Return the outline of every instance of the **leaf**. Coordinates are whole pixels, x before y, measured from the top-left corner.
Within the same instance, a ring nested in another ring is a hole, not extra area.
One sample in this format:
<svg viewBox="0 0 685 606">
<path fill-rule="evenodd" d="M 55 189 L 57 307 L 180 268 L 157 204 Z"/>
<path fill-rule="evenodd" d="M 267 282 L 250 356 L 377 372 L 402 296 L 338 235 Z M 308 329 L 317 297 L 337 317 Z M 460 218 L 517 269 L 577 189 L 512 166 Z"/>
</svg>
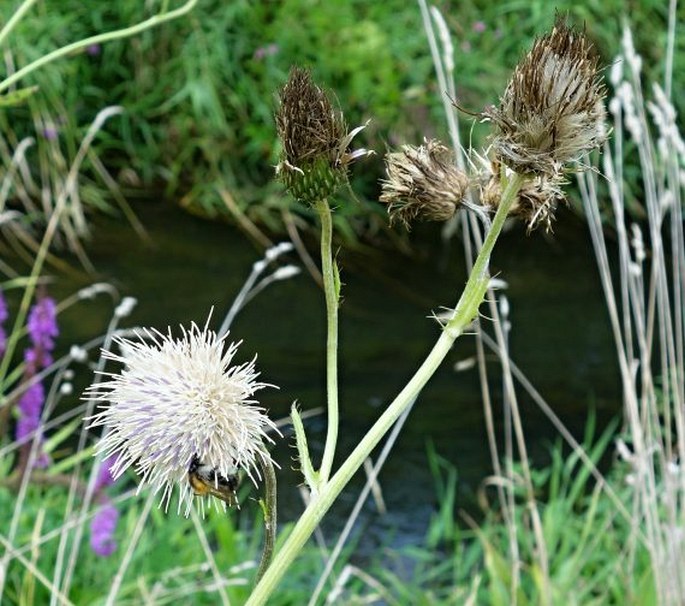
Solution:
<svg viewBox="0 0 685 606">
<path fill-rule="evenodd" d="M 18 89 L 0 96 L 0 107 L 10 107 L 23 104 L 29 97 L 39 90 L 39 87 L 34 85 L 29 87 Z"/>
<path fill-rule="evenodd" d="M 76 433 L 76 431 L 84 421 L 79 417 L 67 424 L 49 438 L 45 440 L 43 448 L 46 453 L 52 453 L 57 447 L 67 439 Z"/>
<path fill-rule="evenodd" d="M 649 566 L 640 579 L 637 586 L 634 604 L 637 606 L 650 606 L 658 603 L 658 599 L 653 572 Z"/>
<path fill-rule="evenodd" d="M 306 435 L 303 423 L 295 402 L 291 409 L 291 418 L 295 433 L 297 450 L 302 472 L 306 482 L 312 491 L 318 487 L 319 480 L 317 472 L 315 472 L 310 458 Z"/>
</svg>

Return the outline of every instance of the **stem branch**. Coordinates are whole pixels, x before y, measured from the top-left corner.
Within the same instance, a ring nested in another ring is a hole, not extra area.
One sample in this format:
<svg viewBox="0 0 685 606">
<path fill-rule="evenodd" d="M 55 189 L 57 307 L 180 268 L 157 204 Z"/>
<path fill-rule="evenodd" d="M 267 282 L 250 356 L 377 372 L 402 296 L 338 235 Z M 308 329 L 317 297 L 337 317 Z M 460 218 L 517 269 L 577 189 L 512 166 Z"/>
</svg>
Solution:
<svg viewBox="0 0 685 606">
<path fill-rule="evenodd" d="M 492 250 L 513 202 L 516 198 L 525 177 L 515 173 L 508 181 L 492 224 L 452 317 L 448 322 L 435 345 L 414 375 L 348 457 L 328 483 L 322 484 L 320 492 L 314 496 L 268 569 L 255 588 L 245 606 L 259 606 L 264 605 L 271 594 L 337 497 L 381 439 L 407 407 L 411 404 L 442 362 L 457 338 L 477 314 L 478 308 L 484 297 L 489 279 L 487 270 Z"/>
<path fill-rule="evenodd" d="M 179 17 L 187 13 L 197 4 L 198 0 L 188 0 L 187 2 L 175 10 L 154 15 L 148 19 L 135 25 L 125 28 L 92 36 L 61 47 L 35 60 L 0 82 L 0 92 L 6 90 L 15 83 L 42 66 L 83 48 L 97 44 L 101 44 L 112 40 L 129 37 Z M 13 23 L 8 25 L 15 25 L 16 18 Z"/>
<path fill-rule="evenodd" d="M 277 488 L 275 471 L 271 459 L 267 456 L 261 456 L 259 458 L 265 481 L 265 497 L 262 506 L 264 518 L 265 535 L 262 555 L 256 577 L 257 583 L 261 579 L 270 564 L 274 549 L 277 525 Z"/>
<path fill-rule="evenodd" d="M 325 485 L 330 476 L 338 437 L 339 417 L 337 363 L 338 333 L 338 289 L 332 251 L 332 215 L 327 200 L 323 199 L 317 202 L 315 206 L 321 220 L 321 253 L 322 271 L 327 313 L 327 336 L 326 359 L 327 393 L 327 433 L 319 476 L 319 486 Z"/>
</svg>

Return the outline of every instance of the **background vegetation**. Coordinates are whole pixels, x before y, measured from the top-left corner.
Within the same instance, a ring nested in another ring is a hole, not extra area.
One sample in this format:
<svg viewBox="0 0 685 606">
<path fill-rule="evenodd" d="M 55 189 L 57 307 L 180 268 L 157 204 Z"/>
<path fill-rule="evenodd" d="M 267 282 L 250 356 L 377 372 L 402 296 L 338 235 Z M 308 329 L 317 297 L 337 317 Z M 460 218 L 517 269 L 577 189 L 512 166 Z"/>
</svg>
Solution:
<svg viewBox="0 0 685 606">
<path fill-rule="evenodd" d="M 89 127 L 103 108 L 119 104 L 125 111 L 104 123 L 79 173 L 77 198 L 85 215 L 96 212 L 118 213 L 138 226 L 127 202 L 133 197 L 162 196 L 204 216 L 235 221 L 260 243 L 264 234 L 281 231 L 291 222 L 308 229 L 308 211 L 294 206 L 272 179 L 278 153 L 273 122 L 274 92 L 283 82 L 292 62 L 310 66 L 321 83 L 334 90 L 351 126 L 373 119 L 363 142 L 380 153 L 353 182 L 356 202 L 342 206 L 337 218 L 338 235 L 348 242 L 371 239 L 385 223 L 384 211 L 375 202 L 383 148 L 432 136 L 446 137 L 430 56 L 417 5 L 396 0 L 383 3 L 286 0 L 280 3 L 202 0 L 191 16 L 130 39 L 91 48 L 36 73 L 25 84 L 38 84 L 39 92 L 24 106 L 0 111 L 2 175 L 16 174 L 3 191 L 4 210 L 21 209 L 20 226 L 28 234 L 39 234 Z M 520 484 L 512 485 L 508 508 L 495 497 L 498 479 L 482 488 L 480 517 L 474 512 L 455 512 L 456 469 L 433 451 L 430 456 L 438 506 L 423 544 L 359 559 L 350 540 L 336 565 L 327 595 L 344 603 L 431 604 L 538 604 L 551 581 L 553 604 L 655 604 L 659 593 L 654 544 L 642 540 L 645 507 L 655 519 L 667 519 L 655 533 L 662 548 L 668 535 L 682 532 L 682 473 L 668 443 L 659 432 L 640 454 L 634 427 L 621 423 L 598 436 L 591 417 L 582 451 L 596 465 L 603 457 L 607 474 L 599 482 L 576 449 L 554 445 L 549 467 L 533 471 L 533 486 L 543 525 L 535 529 L 527 494 Z M 121 550 L 113 558 L 93 558 L 85 544 L 78 557 L 69 599 L 78 604 L 104 604 L 113 579 L 121 572 L 117 603 L 217 603 L 217 592 L 226 604 L 243 602 L 255 570 L 244 563 L 257 557 L 261 537 L 251 516 L 230 519 L 212 512 L 204 522 L 164 514 L 131 493 L 113 493 L 122 513 L 115 536 Z M 664 81 L 669 6 L 664 2 L 560 2 L 553 6 L 543 2 L 443 2 L 440 7 L 454 36 L 459 104 L 475 111 L 496 100 L 514 64 L 536 35 L 550 27 L 555 9 L 584 24 L 608 65 L 618 53 L 625 18 L 630 21 L 647 83 Z M 8 479 L 16 451 L 4 426 L 0 452 L 0 511 L 19 511 L 15 526 L 5 515 L 0 523 L 4 555 L 14 554 L 4 573 L 4 598 L 12 605 L 61 601 L 41 575 L 51 574 L 59 555 L 55 537 L 67 518 L 72 496 L 60 485 L 31 484 L 21 496 Z M 66 0 L 38 3 L 17 28 L 5 50 L 6 66 L 22 66 L 54 47 L 91 34 L 140 21 L 155 4 L 128 0 L 95 4 Z M 311 596 L 311 575 L 323 568 L 320 550 L 311 544 L 273 604 L 302 604 Z M 648 216 L 643 166 L 635 160 L 638 145 L 627 140 L 616 161 L 625 158 L 625 204 L 639 221 Z M 52 473 L 88 475 L 89 450 L 73 453 L 60 437 L 48 444 L 60 465 Z M 649 423 L 663 418 L 673 401 L 662 394 L 660 381 L 645 382 L 635 400 L 649 390 Z M 77 252 L 90 228 L 73 215 L 60 240 Z M 650 500 L 633 489 L 636 473 L 654 463 L 653 483 L 661 497 Z M 685 36 L 676 36 L 673 70 L 677 80 L 685 67 Z M 25 154 L 24 171 L 15 171 L 13 156 L 24 137 L 36 138 Z M 123 555 L 141 522 L 151 525 L 124 566 Z M 463 137 L 478 147 L 484 131 L 463 120 Z M 635 460 L 615 456 L 613 444 L 619 436 L 635 451 Z M 682 77 L 674 85 L 677 114 L 683 111 Z M 0 5 L 0 22 L 6 22 L 18 1 Z M 550 557 L 541 558 L 534 533 L 541 535 Z M 622 515 L 617 502 L 633 508 L 633 520 Z M 17 275 L 3 287 L 21 288 L 24 283 Z M 595 194 L 608 218 L 609 200 Z M 10 244 L 17 245 L 16 232 L 5 232 Z M 650 366 L 651 351 L 644 351 L 643 365 Z M 522 475 L 511 460 L 511 478 Z"/>
<path fill-rule="evenodd" d="M 206 0 L 190 16 L 134 37 L 90 49 L 32 75 L 26 84 L 39 84 L 41 92 L 28 106 L 2 113 L 0 125 L 10 148 L 25 136 L 36 136 L 36 144 L 27 157 L 36 183 L 57 178 L 52 175 L 70 164 L 87 127 L 105 106 L 120 105 L 126 111 L 108 124 L 92 148 L 117 185 L 126 192 L 164 197 L 204 216 L 233 218 L 243 216 L 270 230 L 280 231 L 285 210 L 306 214 L 285 197 L 272 178 L 278 154 L 273 117 L 276 93 L 293 63 L 312 67 L 316 80 L 335 92 L 351 126 L 372 120 L 362 143 L 380 154 L 353 183 L 358 203 L 342 206 L 337 227 L 350 240 L 365 232 L 372 217 L 383 214 L 375 202 L 384 148 L 433 136 L 446 138 L 431 60 L 416 4 L 393 0 L 380 5 L 359 1 L 333 3 L 293 0 L 276 3 Z M 509 73 L 531 41 L 553 21 L 555 12 L 568 13 L 573 21 L 584 25 L 608 65 L 615 57 L 624 19 L 629 16 L 638 52 L 643 56 L 647 76 L 654 81 L 663 81 L 668 5 L 664 2 L 572 2 L 443 2 L 439 6 L 454 36 L 458 102 L 474 112 L 497 100 Z M 91 5 L 69 0 L 57 4 L 41 1 L 11 36 L 11 62 L 19 66 L 62 44 L 101 31 L 135 23 L 155 8 L 133 1 Z M 108 210 L 114 186 L 91 161 L 82 170 L 81 197 L 89 207 Z M 463 119 L 464 139 L 479 147 L 483 130 Z M 682 72 L 685 42 L 677 36 L 674 73 Z M 0 9 L 0 19 L 7 19 L 17 2 L 7 2 Z"/>
</svg>

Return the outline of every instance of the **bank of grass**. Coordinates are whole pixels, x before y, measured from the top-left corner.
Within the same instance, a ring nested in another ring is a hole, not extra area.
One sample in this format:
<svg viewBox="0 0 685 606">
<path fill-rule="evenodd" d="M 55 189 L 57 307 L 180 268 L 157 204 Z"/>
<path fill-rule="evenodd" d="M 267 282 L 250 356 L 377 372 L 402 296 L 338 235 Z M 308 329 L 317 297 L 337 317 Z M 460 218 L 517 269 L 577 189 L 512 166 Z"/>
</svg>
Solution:
<svg viewBox="0 0 685 606">
<path fill-rule="evenodd" d="M 437 507 L 424 537 L 400 549 L 379 546 L 374 555 L 361 560 L 354 555 L 355 533 L 336 565 L 325 595 L 345 604 L 448 605 L 455 604 L 532 605 L 542 603 L 542 580 L 523 489 L 513 522 L 518 527 L 520 580 L 513 596 L 509 554 L 509 530 L 498 509 L 487 504 L 493 493 L 486 480 L 481 486 L 480 508 L 472 503 L 465 508 L 456 498 L 457 473 L 453 465 L 429 450 L 429 462 L 435 476 Z M 115 536 L 118 547 L 110 557 L 96 557 L 85 543 L 76 564 L 69 599 L 76 604 L 104 604 L 118 572 L 123 571 L 115 603 L 196 604 L 243 603 L 249 594 L 262 536 L 250 513 L 210 511 L 204 519 L 188 519 L 153 508 L 146 515 L 146 495 L 136 497 L 125 479 L 110 490 L 121 515 Z M 626 547 L 636 540 L 636 529 L 616 512 L 615 505 L 595 482 L 580 459 L 558 443 L 550 448 L 550 464 L 535 469 L 534 483 L 543 522 L 543 532 L 550 554 L 550 578 L 553 602 L 572 605 L 657 604 L 649 556 L 643 545 L 631 557 Z M 14 544 L 30 565 L 15 559 L 9 564 L 3 602 L 11 605 L 47 603 L 56 596 L 39 580 L 37 570 L 48 579 L 54 579 L 60 530 L 67 505 L 67 491 L 63 486 L 29 486 Z M 312 542 L 301 554 L 287 579 L 271 601 L 274 605 L 308 604 L 314 582 L 325 567 L 325 554 Z M 583 446 L 595 464 L 613 451 L 616 423 L 597 437 L 591 417 Z M 607 484 L 618 494 L 629 499 L 630 467 L 618 460 L 608 465 Z M 0 487 L 0 510 L 13 511 L 16 493 Z M 141 518 L 146 523 L 125 566 L 121 568 Z M 9 516 L 2 516 L 0 532 L 7 537 Z M 202 546 L 211 545 L 211 558 Z"/>
<path fill-rule="evenodd" d="M 202 1 L 190 16 L 129 40 L 113 42 L 75 55 L 31 76 L 25 84 L 39 84 L 40 91 L 26 107 L 0 112 L 0 127 L 9 152 L 26 136 L 36 137 L 36 145 L 27 151 L 27 165 L 33 184 L 17 173 L 14 200 L 36 196 L 70 166 L 86 128 L 104 106 L 121 105 L 126 113 L 107 124 L 82 168 L 81 197 L 89 209 L 107 210 L 117 198 L 114 182 L 126 193 L 161 194 L 199 214 L 253 223 L 269 231 L 282 231 L 285 212 L 301 213 L 272 181 L 278 153 L 273 121 L 274 95 L 293 63 L 311 66 L 318 81 L 336 91 L 352 126 L 372 119 L 363 145 L 381 152 L 389 145 L 420 142 L 425 135 L 443 137 L 435 80 L 417 5 L 405 1 L 325 3 L 292 0 L 276 3 Z M 476 112 L 496 101 L 511 69 L 536 34 L 551 25 L 555 9 L 584 24 L 590 37 L 595 40 L 607 63 L 613 59 L 626 8 L 624 1 L 586 3 L 533 1 L 445 3 L 440 7 L 453 33 L 459 102 Z M 159 7 L 131 0 L 87 6 L 75 0 L 54 4 L 37 3 L 12 35 L 11 58 L 19 66 L 56 46 L 96 32 L 133 23 Z M 382 215 L 375 203 L 377 180 L 382 171 L 381 153 L 354 182 L 359 203 L 347 204 L 338 226 L 348 242 L 363 233 L 370 222 L 380 226 Z M 663 2 L 644 2 L 630 8 L 630 18 L 647 65 L 663 66 L 668 10 Z M 684 42 L 679 36 L 675 54 L 675 74 L 683 66 Z M 19 1 L 2 3 L 0 19 L 6 21 Z M 479 147 L 482 130 L 474 128 L 474 147 Z M 464 124 L 464 141 L 469 140 L 471 124 Z M 659 66 L 648 76 L 660 81 Z"/>
</svg>

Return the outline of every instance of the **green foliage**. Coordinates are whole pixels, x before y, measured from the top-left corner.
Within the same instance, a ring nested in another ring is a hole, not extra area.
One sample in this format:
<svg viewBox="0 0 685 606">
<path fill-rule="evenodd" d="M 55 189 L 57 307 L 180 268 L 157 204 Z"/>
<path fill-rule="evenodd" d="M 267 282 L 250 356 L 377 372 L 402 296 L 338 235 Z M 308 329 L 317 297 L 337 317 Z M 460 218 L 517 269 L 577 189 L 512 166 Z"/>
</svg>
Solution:
<svg viewBox="0 0 685 606">
<path fill-rule="evenodd" d="M 25 135 L 37 136 L 36 149 L 29 152 L 29 159 L 41 158 L 42 173 L 66 170 L 89 123 L 101 108 L 115 104 L 124 106 L 127 113 L 108 124 L 93 149 L 120 185 L 163 192 L 193 211 L 210 216 L 240 214 L 271 229 L 280 229 L 282 211 L 293 204 L 272 181 L 278 154 L 273 117 L 276 93 L 293 63 L 312 67 L 316 81 L 335 93 L 351 127 L 373 119 L 363 136 L 363 145 L 381 152 L 388 144 L 419 143 L 424 136 L 446 137 L 434 125 L 444 123 L 427 42 L 417 5 L 396 0 L 384 3 L 289 0 L 277 3 L 202 1 L 190 16 L 129 39 L 116 41 L 61 61 L 29 77 L 23 85 L 41 88 L 29 105 L 0 112 L 0 125 L 11 148 Z M 608 63 L 616 56 L 624 8 L 623 2 L 550 3 L 513 0 L 503 3 L 466 2 L 440 7 L 454 36 L 457 89 L 460 105 L 477 112 L 497 100 L 513 66 L 534 37 L 553 23 L 555 9 L 584 24 Z M 134 0 L 85 6 L 76 0 L 66 0 L 58 6 L 38 3 L 12 34 L 13 61 L 20 66 L 56 47 L 85 36 L 137 22 L 159 9 L 157 2 L 148 6 Z M 637 50 L 645 55 L 646 77 L 661 81 L 665 52 L 667 6 L 659 3 L 643 4 L 629 15 L 635 29 Z M 102 173 L 86 162 L 83 201 L 103 210 L 111 196 Z M 344 204 L 345 215 L 338 220 L 348 240 L 356 237 L 376 211 L 372 204 Z M 368 199 L 376 199 L 376 179 L 381 176 L 382 162 L 366 162 L 365 176 L 355 179 L 355 190 Z M 486 130 L 466 119 L 462 121 L 465 142 L 473 135 L 478 146 Z M 675 74 L 683 64 L 685 41 L 677 35 Z M 6 21 L 16 4 L 6 2 L 0 10 L 0 19 Z M 57 140 L 45 137 L 46 128 L 58 132 Z M 50 164 L 57 148 L 64 160 Z M 227 208 L 225 192 L 236 204 Z"/>
<path fill-rule="evenodd" d="M 517 604 L 530 605 L 542 603 L 543 573 L 523 489 L 517 489 L 513 521 L 517 539 L 518 557 L 513 560 L 510 548 L 510 530 L 499 509 L 486 510 L 484 519 L 477 525 L 466 515 L 473 530 L 466 531 L 453 521 L 456 472 L 451 465 L 430 449 L 429 460 L 436 482 L 439 507 L 429 528 L 423 546 L 410 546 L 390 555 L 384 551 L 369 571 L 387 589 L 388 603 L 445 605 L 459 603 L 488 604 L 506 606 L 513 603 L 514 571 L 518 570 L 519 578 L 515 591 Z M 645 546 L 639 546 L 633 562 L 626 554 L 625 547 L 633 535 L 632 521 L 622 518 L 611 498 L 590 476 L 589 470 L 579 457 L 556 444 L 550 451 L 551 464 L 533 473 L 533 480 L 542 521 L 542 532 L 547 550 L 552 603 L 573 605 L 656 604 L 654 581 L 649 555 Z M 590 418 L 584 447 L 589 458 L 598 465 L 615 436 L 615 424 L 610 425 L 597 440 L 593 438 L 594 421 Z M 608 484 L 624 503 L 630 502 L 623 468 L 615 463 L 608 478 Z M 349 590 L 350 597 L 369 590 L 357 585 Z"/>
<path fill-rule="evenodd" d="M 147 591 L 157 595 L 160 603 L 171 603 L 180 599 L 189 604 L 217 604 L 216 588 L 212 586 L 212 574 L 191 520 L 153 507 L 134 551 L 117 600 L 117 604 L 135 604 L 143 602 Z M 21 553 L 51 581 L 58 558 L 59 536 L 53 532 L 62 526 L 68 491 L 63 487 L 30 485 L 23 504 L 14 545 L 26 546 Z M 100 604 L 104 602 L 140 516 L 143 505 L 143 499 L 130 499 L 117 505 L 121 515 L 115 536 L 118 546 L 112 557 L 95 556 L 88 545 L 89 532 L 86 526 L 82 546 L 75 570 L 75 577 L 69 597 L 75 604 Z M 216 547 L 213 557 L 221 574 L 233 582 L 225 589 L 232 602 L 243 603 L 253 570 L 251 566 L 242 570 L 240 564 L 258 556 L 260 533 L 256 531 L 253 541 L 249 534 L 235 527 L 236 511 L 226 514 L 211 509 L 201 524 L 210 544 Z M 49 602 L 50 592 L 26 566 L 13 559 L 9 566 L 5 596 L 6 604 L 40 604 Z M 0 531 L 6 537 L 16 501 L 16 494 L 0 487 L 0 509 L 6 513 L 0 523 Z"/>
<path fill-rule="evenodd" d="M 517 536 L 518 559 L 514 561 L 510 550 L 510 530 L 498 509 L 489 509 L 477 525 L 466 516 L 470 529 L 455 521 L 457 477 L 455 468 L 429 447 L 429 465 L 435 480 L 437 508 L 423 542 L 398 549 L 378 549 L 361 570 L 354 565 L 354 540 L 348 543 L 334 570 L 337 578 L 352 570 L 343 586 L 340 601 L 347 604 L 363 603 L 371 595 L 380 596 L 387 604 L 445 605 L 459 603 L 506 605 L 512 603 L 513 570 L 520 572 L 515 601 L 523 605 L 540 604 L 543 574 L 523 490 L 517 488 L 513 522 Z M 649 553 L 639 545 L 633 562 L 625 555 L 625 546 L 634 536 L 630 520 L 623 519 L 607 492 L 595 483 L 580 457 L 557 444 L 550 450 L 550 463 L 532 474 L 548 558 L 552 603 L 592 605 L 628 604 L 647 605 L 655 603 L 655 591 Z M 191 521 L 175 514 L 173 503 L 169 513 L 152 509 L 123 581 L 117 604 L 139 604 L 148 592 L 156 592 L 160 603 L 216 604 L 218 598 L 200 541 Z M 212 509 L 201 523 L 219 573 L 231 581 L 225 588 L 231 603 L 243 603 L 249 593 L 255 568 L 241 565 L 258 557 L 263 536 L 256 507 L 245 507 L 243 512 L 231 511 L 227 516 Z M 58 539 L 37 540 L 62 525 L 67 493 L 63 487 L 30 485 L 19 519 L 19 529 L 13 545 L 26 546 L 22 553 L 49 579 L 57 558 Z M 116 531 L 117 551 L 106 559 L 91 554 L 86 529 L 69 599 L 78 604 L 102 604 L 142 511 L 144 498 L 130 498 L 117 505 L 122 514 Z M 281 605 L 305 603 L 323 566 L 318 548 L 312 542 L 303 551 L 270 603 Z M 44 603 L 49 593 L 27 567 L 13 560 L 9 567 L 5 598 L 8 604 Z M 584 445 L 588 457 L 598 465 L 616 434 L 613 423 L 596 441 L 591 417 Z M 624 468 L 615 462 L 606 482 L 625 504 L 629 501 Z M 0 511 L 14 512 L 16 494 L 0 487 Z M 0 520 L 0 532 L 7 537 L 11 515 Z M 290 532 L 286 525 L 279 534 L 279 542 Z"/>
</svg>

